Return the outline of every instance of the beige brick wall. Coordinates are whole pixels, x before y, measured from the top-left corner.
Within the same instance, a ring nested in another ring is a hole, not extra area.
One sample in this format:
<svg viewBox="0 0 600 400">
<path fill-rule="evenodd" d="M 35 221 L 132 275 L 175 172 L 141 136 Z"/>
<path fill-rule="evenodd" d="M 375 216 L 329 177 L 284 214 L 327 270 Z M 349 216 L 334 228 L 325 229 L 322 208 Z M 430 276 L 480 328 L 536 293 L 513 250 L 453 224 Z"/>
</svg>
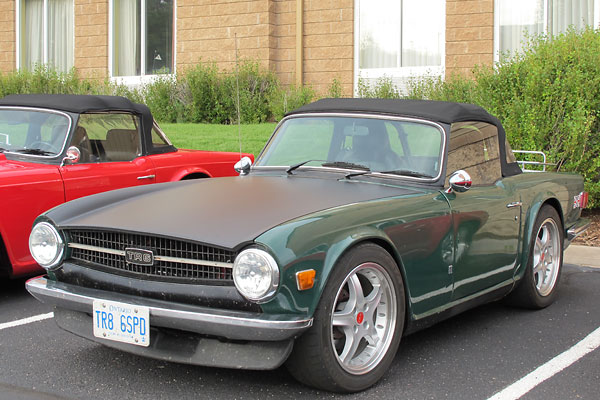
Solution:
<svg viewBox="0 0 600 400">
<path fill-rule="evenodd" d="M 16 42 L 15 21 L 16 17 L 15 10 L 15 0 L 0 0 L 0 72 L 9 72 L 14 70 L 16 66 Z"/>
<path fill-rule="evenodd" d="M 177 7 L 177 67 L 179 71 L 202 61 L 214 61 L 219 68 L 232 69 L 235 64 L 235 34 L 238 39 L 238 51 L 240 59 L 258 60 L 264 67 L 273 70 L 285 85 L 296 83 L 296 0 L 179 0 Z M 304 25 L 303 82 L 311 85 L 320 93 L 325 93 L 334 78 L 339 79 L 346 94 L 352 94 L 353 68 L 353 0 L 304 0 Z"/>
<path fill-rule="evenodd" d="M 103 78 L 108 76 L 108 56 L 109 0 L 74 0 L 74 4 L 75 8 L 74 13 L 75 24 L 74 37 L 75 48 L 74 53 L 74 66 L 79 72 L 81 76 L 92 78 Z"/>
<path fill-rule="evenodd" d="M 446 76 L 457 74 L 469 75 L 474 65 L 491 65 L 493 61 L 494 10 L 493 0 L 447 0 L 446 7 L 447 11 L 446 26 Z"/>
</svg>

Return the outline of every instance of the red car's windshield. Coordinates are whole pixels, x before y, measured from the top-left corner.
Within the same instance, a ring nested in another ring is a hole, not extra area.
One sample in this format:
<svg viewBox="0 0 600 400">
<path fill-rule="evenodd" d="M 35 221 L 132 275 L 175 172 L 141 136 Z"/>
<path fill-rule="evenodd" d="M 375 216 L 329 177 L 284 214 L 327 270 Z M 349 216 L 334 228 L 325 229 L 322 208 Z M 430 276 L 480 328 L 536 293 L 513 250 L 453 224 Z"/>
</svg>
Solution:
<svg viewBox="0 0 600 400">
<path fill-rule="evenodd" d="M 71 123 L 70 119 L 66 114 L 50 111 L 18 109 L 16 108 L 0 108 L 0 148 L 4 152 L 9 152 L 37 156 L 52 157 L 56 156 L 62 152 Z"/>
</svg>

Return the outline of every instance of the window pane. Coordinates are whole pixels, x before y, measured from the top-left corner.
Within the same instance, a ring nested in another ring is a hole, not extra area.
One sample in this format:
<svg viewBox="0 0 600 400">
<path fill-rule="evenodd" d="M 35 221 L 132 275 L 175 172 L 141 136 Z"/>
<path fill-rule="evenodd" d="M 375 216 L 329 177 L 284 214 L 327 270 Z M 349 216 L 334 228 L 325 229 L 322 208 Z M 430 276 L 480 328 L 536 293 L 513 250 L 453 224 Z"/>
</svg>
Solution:
<svg viewBox="0 0 600 400">
<path fill-rule="evenodd" d="M 500 29 L 500 37 L 499 39 L 501 59 L 519 53 L 523 47 L 523 42 L 527 37 L 536 36 L 543 33 L 544 23 L 544 7 L 543 0 L 503 0 L 497 2 L 498 6 Z"/>
<path fill-rule="evenodd" d="M 571 26 L 577 29 L 581 29 L 589 25 L 593 25 L 594 11 L 594 0 L 550 0 L 550 23 L 549 25 L 550 33 L 554 35 L 564 32 Z"/>
<path fill-rule="evenodd" d="M 442 50 L 445 45 L 445 35 L 444 31 L 445 23 L 445 2 L 440 0 L 402 1 L 402 67 L 440 66 L 443 65 L 442 58 Z"/>
<path fill-rule="evenodd" d="M 73 0 L 48 0 L 48 64 L 58 70 L 63 72 L 67 72 L 73 67 L 74 53 L 74 45 Z"/>
<path fill-rule="evenodd" d="M 400 16 L 401 2 L 397 0 L 362 0 L 360 4 L 359 27 L 359 46 L 360 50 L 359 63 L 359 68 L 392 68 L 399 67 L 400 35 Z"/>
<path fill-rule="evenodd" d="M 39 111 L 27 111 L 11 109 L 0 109 L 0 148 L 10 152 L 25 154 L 49 156 L 54 156 L 58 154 L 62 151 L 65 141 L 70 121 L 65 115 Z"/>
<path fill-rule="evenodd" d="M 82 152 L 82 161 L 86 152 L 90 153 L 88 160 L 92 162 L 105 161 L 130 161 L 140 155 L 140 135 L 138 130 L 139 122 L 138 118 L 130 114 L 108 113 L 103 114 L 82 114 L 79 119 L 78 125 L 73 139 L 71 144 L 79 147 Z"/>
<path fill-rule="evenodd" d="M 147 33 L 146 40 L 146 74 L 151 74 L 172 73 L 173 38 L 173 0 L 146 0 L 146 29 Z"/>
<path fill-rule="evenodd" d="M 482 122 L 463 122 L 452 124 L 448 154 L 447 176 L 446 181 L 451 174 L 458 170 L 464 170 L 470 174 L 474 184 L 492 184 L 497 180 L 501 178 L 501 169 L 499 153 L 499 144 L 497 130 L 496 126 Z"/>
<path fill-rule="evenodd" d="M 43 0 L 22 0 L 21 5 L 21 68 L 33 69 L 36 63 L 43 63 Z"/>
<path fill-rule="evenodd" d="M 113 76 L 135 76 L 140 75 L 140 21 L 141 5 L 140 0 L 114 0 L 113 5 Z"/>
</svg>

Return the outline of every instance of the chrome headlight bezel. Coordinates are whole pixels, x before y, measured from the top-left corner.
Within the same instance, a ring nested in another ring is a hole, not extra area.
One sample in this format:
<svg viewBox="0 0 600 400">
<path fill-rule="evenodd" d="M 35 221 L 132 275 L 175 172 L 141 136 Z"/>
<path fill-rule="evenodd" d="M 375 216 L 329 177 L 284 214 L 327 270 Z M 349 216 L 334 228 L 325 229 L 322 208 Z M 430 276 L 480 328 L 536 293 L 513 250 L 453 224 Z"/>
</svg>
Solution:
<svg viewBox="0 0 600 400">
<path fill-rule="evenodd" d="M 257 303 L 264 303 L 271 299 L 276 293 L 279 286 L 279 268 L 274 258 L 266 251 L 256 248 L 249 248 L 239 253 L 235 259 L 232 274 L 235 286 L 240 294 L 248 300 Z M 247 283 L 242 280 L 248 277 L 242 276 L 248 273 L 247 268 L 251 268 L 255 272 L 261 272 L 264 274 L 263 278 L 266 282 L 261 282 L 261 286 L 265 286 L 261 290 L 253 292 L 249 291 Z M 260 262 L 262 267 L 254 265 L 247 265 L 254 263 Z M 246 267 L 246 270 L 241 269 Z"/>
<path fill-rule="evenodd" d="M 51 270 L 56 267 L 62 262 L 65 249 L 65 244 L 62 237 L 56 228 L 51 223 L 43 221 L 36 224 L 33 227 L 29 237 L 29 249 L 32 256 L 36 262 L 46 270 Z M 47 235 L 46 237 L 51 241 L 55 243 L 56 249 L 52 257 L 40 257 L 40 255 L 35 248 L 36 244 L 34 242 L 37 234 Z"/>
</svg>

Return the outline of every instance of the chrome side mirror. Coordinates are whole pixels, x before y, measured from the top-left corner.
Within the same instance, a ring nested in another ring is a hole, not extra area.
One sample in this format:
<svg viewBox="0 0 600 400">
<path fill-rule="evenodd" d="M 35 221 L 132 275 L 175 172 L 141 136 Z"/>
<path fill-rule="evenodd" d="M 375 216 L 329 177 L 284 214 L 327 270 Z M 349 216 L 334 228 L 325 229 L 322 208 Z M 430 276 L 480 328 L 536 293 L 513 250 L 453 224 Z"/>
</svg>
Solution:
<svg viewBox="0 0 600 400">
<path fill-rule="evenodd" d="M 252 163 L 251 159 L 246 156 L 242 158 L 234 165 L 234 170 L 243 176 L 248 174 Z"/>
<path fill-rule="evenodd" d="M 458 170 L 453 173 L 452 174 L 449 179 L 449 187 L 446 191 L 446 193 L 450 193 L 453 191 L 460 193 L 466 192 L 472 185 L 472 180 L 470 176 L 466 171 L 462 170 Z"/>
<path fill-rule="evenodd" d="M 67 149 L 66 156 L 62 159 L 61 163 L 61 167 L 65 165 L 66 164 L 76 164 L 74 163 L 80 162 L 79 161 L 81 157 L 81 152 L 78 147 L 74 146 L 71 146 Z"/>
</svg>

